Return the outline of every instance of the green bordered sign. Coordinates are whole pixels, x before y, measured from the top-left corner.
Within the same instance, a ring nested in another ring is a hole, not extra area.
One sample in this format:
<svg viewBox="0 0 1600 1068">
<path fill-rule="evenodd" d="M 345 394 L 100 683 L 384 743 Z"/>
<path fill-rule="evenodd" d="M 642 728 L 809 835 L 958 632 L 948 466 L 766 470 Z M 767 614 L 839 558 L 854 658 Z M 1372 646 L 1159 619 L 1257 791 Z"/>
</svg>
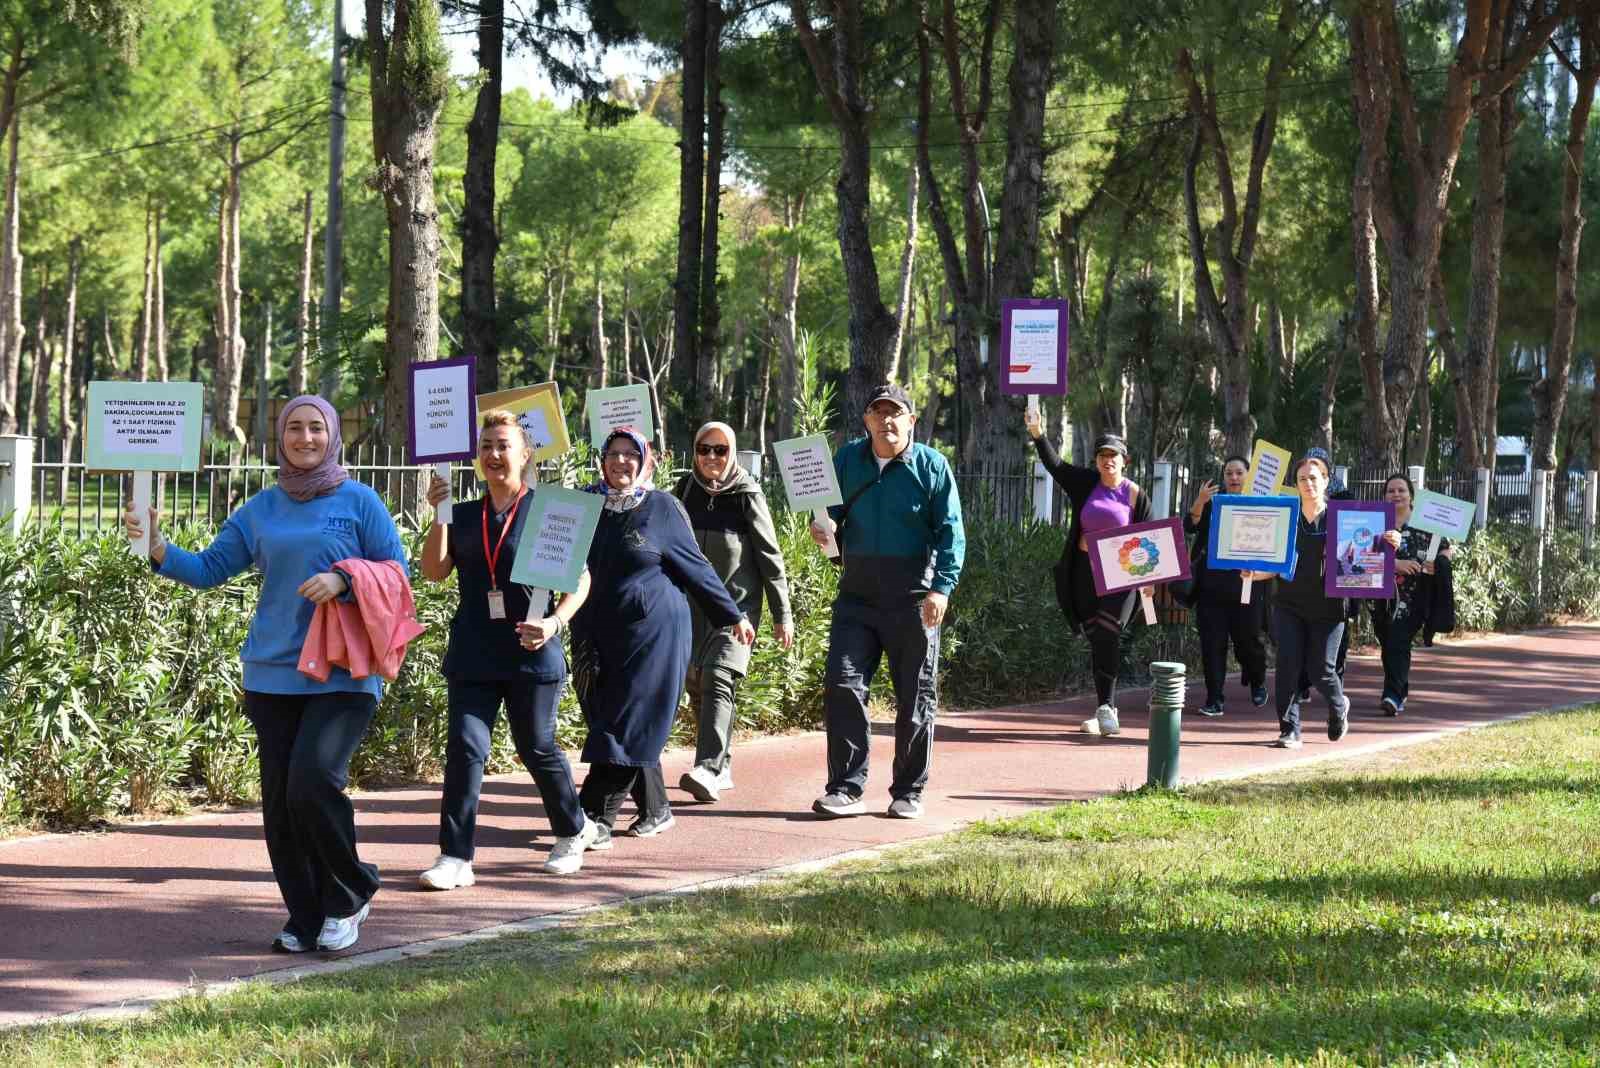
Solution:
<svg viewBox="0 0 1600 1068">
<path fill-rule="evenodd" d="M 611 431 L 624 426 L 633 428 L 648 442 L 653 438 L 655 431 L 651 410 L 650 390 L 647 385 L 635 384 L 611 388 L 590 390 L 585 398 L 592 447 L 600 449 Z"/>
<path fill-rule="evenodd" d="M 203 387 L 199 382 L 144 383 L 96 380 L 88 385 L 86 420 L 86 464 L 89 469 L 107 471 L 174 471 L 199 469 L 202 431 Z"/>
<path fill-rule="evenodd" d="M 604 502 L 603 495 L 541 484 L 535 488 L 512 566 L 511 580 L 520 584 L 568 593 L 577 591 Z"/>
<path fill-rule="evenodd" d="M 1475 503 L 1454 498 L 1429 490 L 1418 490 L 1414 499 L 1412 513 L 1407 525 L 1428 533 L 1445 537 L 1457 542 L 1465 541 L 1471 533 L 1476 508 Z"/>
</svg>

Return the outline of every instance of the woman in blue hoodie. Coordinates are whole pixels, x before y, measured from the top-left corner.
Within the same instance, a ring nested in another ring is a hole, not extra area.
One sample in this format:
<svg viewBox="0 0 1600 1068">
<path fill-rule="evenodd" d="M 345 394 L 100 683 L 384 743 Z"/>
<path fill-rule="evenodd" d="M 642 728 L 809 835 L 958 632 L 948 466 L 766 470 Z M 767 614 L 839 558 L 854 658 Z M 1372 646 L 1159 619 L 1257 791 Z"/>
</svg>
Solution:
<svg viewBox="0 0 1600 1068">
<path fill-rule="evenodd" d="M 300 396 L 284 406 L 277 420 L 278 484 L 255 495 L 227 519 L 209 547 L 195 554 L 164 541 L 154 507 L 145 518 L 127 509 L 123 521 L 130 539 L 138 539 L 149 519 L 151 564 L 157 573 L 200 589 L 220 585 L 253 565 L 262 573 L 261 592 L 242 652 L 245 713 L 254 726 L 258 744 L 265 837 L 274 875 L 290 916 L 273 949 L 298 954 L 314 947 L 333 952 L 353 945 L 379 886 L 378 868 L 358 858 L 353 805 L 344 792 L 350 760 L 376 710 L 382 687 L 376 675 L 358 679 L 336 666 L 321 684 L 298 671 L 299 657 L 317 604 L 350 595 L 350 582 L 333 564 L 348 558 L 405 563 L 404 550 L 389 510 L 372 489 L 352 480 L 338 461 L 342 441 L 337 411 L 319 396 Z"/>
</svg>

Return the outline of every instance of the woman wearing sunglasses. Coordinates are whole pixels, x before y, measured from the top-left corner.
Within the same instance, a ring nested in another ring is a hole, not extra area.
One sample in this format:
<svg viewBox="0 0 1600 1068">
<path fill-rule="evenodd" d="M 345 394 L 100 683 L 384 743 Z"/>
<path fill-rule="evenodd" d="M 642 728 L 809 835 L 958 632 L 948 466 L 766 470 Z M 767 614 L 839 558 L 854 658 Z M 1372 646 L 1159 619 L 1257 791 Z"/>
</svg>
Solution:
<svg viewBox="0 0 1600 1068">
<path fill-rule="evenodd" d="M 723 422 L 708 422 L 695 434 L 693 469 L 679 480 L 673 491 L 688 512 L 695 540 L 729 593 L 754 628 L 759 628 L 764 597 L 772 612 L 774 636 L 785 650 L 793 646 L 793 633 L 785 569 L 769 507 L 758 481 L 737 463 L 735 431 Z M 717 802 L 721 792 L 733 788 L 730 750 L 737 684 L 747 672 L 751 646 L 739 642 L 730 628 L 714 626 L 697 603 L 691 602 L 693 650 L 686 683 L 698 726 L 695 767 L 681 777 L 679 786 L 701 802 Z"/>
</svg>

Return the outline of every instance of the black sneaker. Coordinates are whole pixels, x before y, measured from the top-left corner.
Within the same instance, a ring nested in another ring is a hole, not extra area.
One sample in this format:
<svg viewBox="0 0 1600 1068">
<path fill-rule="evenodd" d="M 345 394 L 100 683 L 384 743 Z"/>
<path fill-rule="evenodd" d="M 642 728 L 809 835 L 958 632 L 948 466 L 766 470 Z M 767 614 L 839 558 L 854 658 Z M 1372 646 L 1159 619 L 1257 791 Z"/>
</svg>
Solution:
<svg viewBox="0 0 1600 1068">
<path fill-rule="evenodd" d="M 1211 702 L 1202 706 L 1197 710 L 1200 715 L 1212 718 L 1221 717 L 1224 713 L 1222 702 Z"/>
<path fill-rule="evenodd" d="M 1340 741 L 1348 731 L 1348 715 L 1350 704 L 1348 697 L 1340 697 L 1340 707 L 1329 709 L 1327 724 L 1327 734 L 1330 741 Z"/>
<path fill-rule="evenodd" d="M 1251 702 L 1254 707 L 1261 707 L 1265 705 L 1269 698 L 1268 692 L 1264 684 L 1258 684 L 1251 687 Z"/>
<path fill-rule="evenodd" d="M 1291 731 L 1284 731 L 1270 746 L 1283 749 L 1299 749 L 1302 745 L 1301 737 L 1298 733 Z"/>
<path fill-rule="evenodd" d="M 1299 691 L 1295 698 L 1297 702 L 1303 705 L 1310 700 L 1312 693 L 1312 688 L 1308 686 Z"/>
<path fill-rule="evenodd" d="M 670 829 L 676 824 L 672 811 L 668 808 L 655 813 L 647 814 L 638 818 L 631 824 L 626 832 L 629 836 L 643 838 L 654 837 Z"/>
<path fill-rule="evenodd" d="M 1393 717 L 1398 715 L 1402 704 L 1386 694 L 1382 699 L 1380 706 L 1382 713 L 1386 716 Z"/>
</svg>

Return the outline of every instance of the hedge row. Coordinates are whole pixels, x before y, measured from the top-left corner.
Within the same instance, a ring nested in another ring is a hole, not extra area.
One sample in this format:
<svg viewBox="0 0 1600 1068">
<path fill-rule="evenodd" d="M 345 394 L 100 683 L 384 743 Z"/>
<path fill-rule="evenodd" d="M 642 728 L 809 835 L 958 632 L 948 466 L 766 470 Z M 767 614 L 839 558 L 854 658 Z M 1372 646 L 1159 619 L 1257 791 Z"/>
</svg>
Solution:
<svg viewBox="0 0 1600 1068">
<path fill-rule="evenodd" d="M 239 653 L 259 584 L 252 572 L 205 593 L 154 578 L 115 534 L 87 540 L 57 530 L 36 531 L 0 544 L 0 819 L 79 827 L 107 817 L 195 799 L 218 803 L 251 801 L 255 792 L 256 768 L 251 731 L 240 710 Z M 942 700 L 949 707 L 971 707 L 1032 699 L 1090 686 L 1082 640 L 1067 631 L 1053 602 L 1048 570 L 1060 552 L 1063 534 L 1050 526 L 970 522 L 967 561 L 944 634 Z M 802 514 L 778 515 L 780 540 L 790 572 L 796 625 L 795 649 L 780 651 L 766 622 L 740 694 L 741 727 L 765 733 L 819 725 L 828 621 L 838 573 L 810 544 Z M 418 614 L 428 631 L 411 645 L 402 674 L 390 685 L 351 771 L 366 785 L 429 779 L 439 774 L 445 741 L 445 685 L 439 669 L 456 594 L 453 580 L 440 584 L 418 583 Z M 1543 606 L 1536 606 L 1527 562 L 1534 555 L 1525 532 L 1490 530 L 1465 547 L 1457 561 L 1460 617 L 1463 628 L 1488 629 L 1533 624 L 1549 613 L 1590 618 L 1600 615 L 1600 569 L 1583 561 L 1577 539 L 1559 536 L 1548 548 Z M 1135 678 L 1152 659 L 1181 659 L 1195 665 L 1196 642 L 1187 624 L 1135 629 L 1126 653 L 1124 673 Z M 570 746 L 582 740 L 582 720 L 569 692 L 561 709 L 561 737 Z M 213 529 L 197 525 L 173 532 L 179 545 L 204 546 Z M 496 769 L 513 767 L 509 741 L 497 731 Z M 686 739 L 693 728 L 680 717 L 679 732 Z M 410 550 L 418 551 L 421 534 L 411 533 Z"/>
</svg>

